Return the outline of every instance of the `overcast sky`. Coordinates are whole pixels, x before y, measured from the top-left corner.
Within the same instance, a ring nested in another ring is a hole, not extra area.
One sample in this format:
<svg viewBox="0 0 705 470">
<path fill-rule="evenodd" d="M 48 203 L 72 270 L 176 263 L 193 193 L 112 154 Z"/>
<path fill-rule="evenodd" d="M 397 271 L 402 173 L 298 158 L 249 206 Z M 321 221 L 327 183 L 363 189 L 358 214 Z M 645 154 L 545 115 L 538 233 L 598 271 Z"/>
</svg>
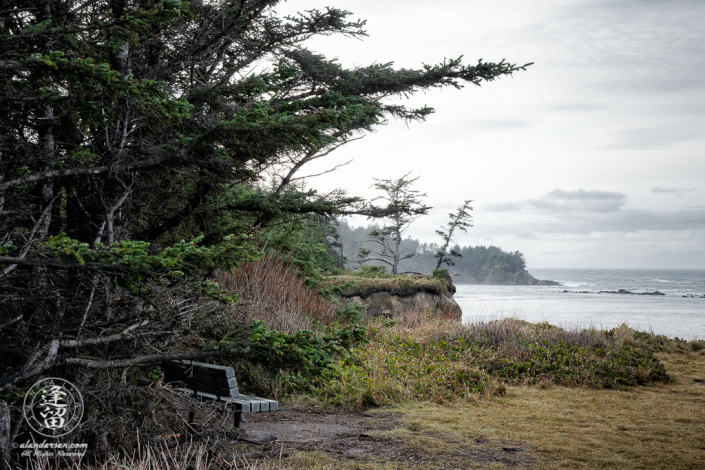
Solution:
<svg viewBox="0 0 705 470">
<path fill-rule="evenodd" d="M 277 8 L 282 14 L 329 5 L 352 11 L 355 18 L 366 19 L 369 37 L 361 41 L 340 36 L 310 41 L 307 47 L 349 66 L 394 61 L 396 67 L 414 68 L 463 55 L 466 62 L 507 60 L 515 64 L 536 63 L 525 72 L 477 87 L 436 91 L 404 101 L 409 107 L 427 104 L 437 110 L 425 123 L 406 125 L 395 121 L 362 139 L 348 145 L 306 171 L 312 175 L 352 158 L 354 162 L 336 172 L 309 180 L 310 186 L 321 191 L 341 187 L 356 195 L 372 197 L 372 177 L 396 179 L 410 171 L 435 210 L 412 227 L 412 237 L 435 242 L 434 229 L 465 199 L 474 199 L 474 227 L 456 240 L 460 245 L 494 245 L 524 252 L 530 268 L 705 268 L 705 1 L 667 0 L 563 1 L 291 0 Z"/>
</svg>

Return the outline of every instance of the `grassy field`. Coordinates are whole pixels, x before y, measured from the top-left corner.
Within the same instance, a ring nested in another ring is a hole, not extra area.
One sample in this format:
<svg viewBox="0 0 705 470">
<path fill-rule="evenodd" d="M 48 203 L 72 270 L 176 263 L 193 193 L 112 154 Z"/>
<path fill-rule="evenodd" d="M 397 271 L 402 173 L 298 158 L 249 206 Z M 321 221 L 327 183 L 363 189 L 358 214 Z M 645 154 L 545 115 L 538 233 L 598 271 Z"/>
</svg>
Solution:
<svg viewBox="0 0 705 470">
<path fill-rule="evenodd" d="M 696 385 L 695 379 L 705 379 L 705 356 L 698 354 L 680 355 L 666 354 L 660 356 L 672 378 L 672 383 L 607 390 L 553 386 L 545 388 L 526 386 L 510 387 L 505 397 L 452 407 L 441 407 L 429 404 L 408 404 L 397 408 L 404 416 L 405 428 L 398 431 L 412 447 L 431 448 L 441 461 L 443 451 L 454 445 L 448 441 L 471 445 L 479 439 L 489 446 L 522 448 L 535 462 L 536 468 L 705 468 L 705 387 Z M 454 468 L 472 468 L 467 462 L 449 461 Z"/>
<path fill-rule="evenodd" d="M 705 469 L 705 352 L 703 343 L 676 341 L 623 328 L 610 331 L 588 330 L 570 332 L 545 325 L 533 325 L 511 320 L 480 328 L 430 322 L 415 328 L 395 326 L 380 333 L 358 355 L 339 380 L 347 385 L 331 382 L 320 398 L 322 403 L 331 398 L 336 405 L 354 408 L 368 399 L 384 405 L 377 411 L 399 414 L 399 426 L 372 434 L 379 440 L 395 443 L 387 456 L 342 460 L 321 452 L 297 453 L 285 461 L 289 468 L 372 469 L 544 468 L 662 468 Z M 533 355 L 536 341 L 549 349 L 552 344 L 571 345 L 575 354 L 563 358 L 563 367 L 546 368 Z M 457 396 L 454 401 L 445 390 L 434 385 L 478 365 L 488 375 L 455 384 Z M 463 347 L 460 356 L 439 354 L 438 341 L 451 342 L 463 337 L 471 344 L 484 338 L 483 348 Z M 494 367 L 497 360 L 507 362 L 514 364 L 532 363 L 542 366 L 522 376 L 507 374 L 517 368 Z M 636 362 L 613 370 L 603 364 L 622 363 L 619 351 L 626 349 Z M 644 385 L 624 385 L 619 383 L 640 383 Z M 417 346 L 407 344 L 412 337 Z M 605 360 L 595 362 L 595 354 Z"/>
<path fill-rule="evenodd" d="M 334 459 L 322 453 L 301 453 L 283 461 L 288 468 L 371 469 L 397 469 L 408 468 L 431 469 L 499 468 L 584 469 L 612 468 L 627 469 L 705 469 L 705 386 L 699 386 L 695 380 L 705 380 L 705 355 L 701 352 L 679 353 L 660 353 L 659 357 L 671 376 L 671 383 L 610 389 L 556 386 L 509 386 L 505 396 L 446 405 L 415 401 L 384 408 L 384 412 L 394 411 L 401 415 L 401 427 L 378 433 L 379 437 L 392 438 L 399 442 L 402 458 L 392 461 L 386 458 L 355 461 Z"/>
</svg>

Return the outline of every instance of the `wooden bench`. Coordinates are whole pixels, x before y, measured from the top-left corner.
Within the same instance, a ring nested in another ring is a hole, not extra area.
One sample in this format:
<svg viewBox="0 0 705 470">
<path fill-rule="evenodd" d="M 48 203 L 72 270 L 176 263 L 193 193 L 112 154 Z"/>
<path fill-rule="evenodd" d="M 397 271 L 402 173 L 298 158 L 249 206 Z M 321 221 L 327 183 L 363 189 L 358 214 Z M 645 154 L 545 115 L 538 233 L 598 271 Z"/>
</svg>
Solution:
<svg viewBox="0 0 705 470">
<path fill-rule="evenodd" d="M 235 429 L 240 427 L 242 413 L 274 411 L 278 410 L 278 401 L 240 394 L 235 376 L 234 369 L 230 367 L 190 361 L 173 361 L 162 364 L 164 372 L 164 383 L 182 382 L 190 387 L 187 389 L 175 389 L 192 393 L 195 398 L 206 399 L 221 401 L 233 406 L 235 414 Z"/>
</svg>

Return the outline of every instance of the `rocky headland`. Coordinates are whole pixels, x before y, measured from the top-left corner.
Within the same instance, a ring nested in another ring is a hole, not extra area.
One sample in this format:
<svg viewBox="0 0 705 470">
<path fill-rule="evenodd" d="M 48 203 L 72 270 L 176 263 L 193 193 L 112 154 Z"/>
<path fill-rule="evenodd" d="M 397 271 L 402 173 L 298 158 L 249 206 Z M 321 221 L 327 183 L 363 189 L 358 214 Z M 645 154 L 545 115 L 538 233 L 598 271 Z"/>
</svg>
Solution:
<svg viewBox="0 0 705 470">
<path fill-rule="evenodd" d="M 503 265 L 498 265 L 490 268 L 490 269 L 475 276 L 469 275 L 464 272 L 459 272 L 451 270 L 451 275 L 455 283 L 464 284 L 508 285 L 554 286 L 561 286 L 559 282 L 548 280 L 540 280 L 536 278 L 524 269 L 520 270 L 515 270 Z"/>
<path fill-rule="evenodd" d="M 366 314 L 370 316 L 382 316 L 390 318 L 395 318 L 402 314 L 413 312 L 432 312 L 441 318 L 460 321 L 462 316 L 462 310 L 453 297 L 456 290 L 450 277 L 445 269 L 440 269 L 433 276 L 417 275 L 393 275 L 370 271 L 362 272 L 352 272 L 348 275 L 328 277 L 319 285 L 319 289 L 333 290 L 337 289 L 341 304 L 359 302 L 367 307 Z"/>
</svg>

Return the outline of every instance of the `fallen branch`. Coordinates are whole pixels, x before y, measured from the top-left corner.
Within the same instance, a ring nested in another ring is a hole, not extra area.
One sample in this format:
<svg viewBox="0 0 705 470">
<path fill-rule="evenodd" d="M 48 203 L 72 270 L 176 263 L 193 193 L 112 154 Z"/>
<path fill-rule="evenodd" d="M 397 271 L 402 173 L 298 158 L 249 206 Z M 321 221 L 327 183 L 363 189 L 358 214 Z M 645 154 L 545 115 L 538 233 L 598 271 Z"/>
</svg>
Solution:
<svg viewBox="0 0 705 470">
<path fill-rule="evenodd" d="M 57 364 L 60 365 L 76 365 L 91 368 L 105 368 L 124 367 L 163 361 L 184 360 L 205 358 L 208 357 L 225 356 L 237 354 L 247 354 L 250 350 L 249 346 L 244 348 L 237 348 L 222 350 L 215 350 L 185 353 L 171 353 L 151 355 L 128 359 L 102 360 L 96 360 L 76 358 L 72 358 L 60 359 Z"/>
</svg>

